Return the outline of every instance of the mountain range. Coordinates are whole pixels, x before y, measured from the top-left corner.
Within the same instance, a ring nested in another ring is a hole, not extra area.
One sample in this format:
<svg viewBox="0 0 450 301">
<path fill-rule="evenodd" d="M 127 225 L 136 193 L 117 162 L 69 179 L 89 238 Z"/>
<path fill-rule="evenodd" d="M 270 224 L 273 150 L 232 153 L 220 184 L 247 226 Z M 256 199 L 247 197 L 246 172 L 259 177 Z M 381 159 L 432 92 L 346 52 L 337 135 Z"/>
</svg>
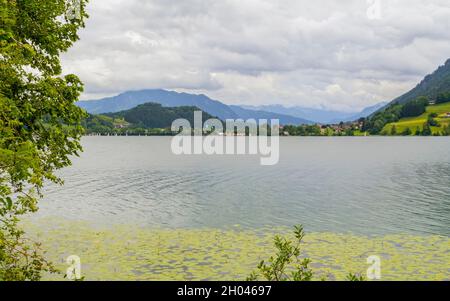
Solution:
<svg viewBox="0 0 450 301">
<path fill-rule="evenodd" d="M 370 116 L 393 103 L 403 104 L 416 99 L 421 96 L 427 97 L 431 100 L 436 99 L 439 94 L 450 92 L 450 59 L 433 73 L 427 76 L 412 90 L 395 99 L 391 103 L 383 102 L 367 108 L 357 113 L 342 112 L 324 109 L 307 108 L 298 106 L 294 107 L 287 107 L 280 105 L 252 106 L 240 105 L 242 106 L 228 105 L 202 94 L 198 95 L 158 89 L 125 92 L 116 96 L 90 101 L 81 101 L 77 104 L 91 114 L 97 114 L 114 113 L 131 109 L 146 103 L 157 103 L 165 107 L 179 107 L 183 106 L 196 107 L 209 114 L 222 120 L 231 119 L 279 119 L 281 124 L 286 125 L 315 124 L 313 123 L 330 124 L 352 121 Z"/>
<path fill-rule="evenodd" d="M 194 123 L 194 112 L 200 110 L 199 108 L 190 106 L 168 107 L 164 107 L 160 104 L 154 103 L 146 103 L 128 110 L 126 110 L 114 113 L 108 113 L 104 115 L 113 119 L 113 120 L 122 119 L 138 128 L 170 128 L 174 120 L 181 118 L 188 120 L 192 126 Z M 215 117 L 202 111 L 202 120 L 207 120 Z"/>
<path fill-rule="evenodd" d="M 244 105 L 240 107 L 250 110 L 257 110 L 264 111 L 273 112 L 281 114 L 287 114 L 298 118 L 302 118 L 312 120 L 317 123 L 326 124 L 335 124 L 341 122 L 355 121 L 363 117 L 367 117 L 385 106 L 389 102 L 382 102 L 372 106 L 368 107 L 357 113 L 346 112 L 329 110 L 325 109 L 319 109 L 309 108 L 297 106 L 291 107 L 287 107 L 280 105 L 251 106 Z"/>
<path fill-rule="evenodd" d="M 114 113 L 126 111 L 127 114 L 137 114 L 132 109 L 144 104 L 152 103 L 162 105 L 159 107 L 152 105 L 139 108 L 139 117 L 144 117 L 148 122 L 156 120 L 160 120 L 157 115 L 154 120 L 151 115 L 160 114 L 163 110 L 168 117 L 166 121 L 170 119 L 177 110 L 169 110 L 165 112 L 162 108 L 175 108 L 184 107 L 183 111 L 188 108 L 197 108 L 211 116 L 217 117 L 222 120 L 231 119 L 279 119 L 282 125 L 318 124 L 333 124 L 352 121 L 367 117 L 368 121 L 399 103 L 403 105 L 420 97 L 425 97 L 432 102 L 440 95 L 450 93 L 450 59 L 433 73 L 426 76 L 418 85 L 408 92 L 390 102 L 383 102 L 366 108 L 360 112 L 356 113 L 343 112 L 324 109 L 317 109 L 301 107 L 287 107 L 280 105 L 250 106 L 246 105 L 227 105 L 219 101 L 210 98 L 203 94 L 199 95 L 170 91 L 159 89 L 135 91 L 129 91 L 113 97 L 90 101 L 83 101 L 76 103 L 90 114 L 102 114 L 110 115 Z M 149 117 L 141 115 L 143 111 Z M 390 118 L 384 118 L 384 124 Z"/>
<path fill-rule="evenodd" d="M 337 123 L 341 121 L 351 121 L 371 114 L 386 104 L 384 103 L 366 109 L 358 114 L 305 108 L 298 107 L 292 108 L 287 108 L 280 105 L 255 107 L 256 106 L 245 106 L 227 105 L 221 102 L 212 99 L 203 94 L 199 95 L 156 89 L 151 90 L 129 91 L 113 97 L 104 98 L 99 100 L 85 101 L 80 101 L 77 104 L 91 114 L 99 114 L 114 113 L 134 108 L 139 105 L 147 103 L 158 103 L 165 107 L 174 107 L 187 106 L 196 107 L 206 112 L 223 120 L 230 119 L 279 119 L 281 124 L 286 125 L 293 125 L 323 123 Z"/>
</svg>

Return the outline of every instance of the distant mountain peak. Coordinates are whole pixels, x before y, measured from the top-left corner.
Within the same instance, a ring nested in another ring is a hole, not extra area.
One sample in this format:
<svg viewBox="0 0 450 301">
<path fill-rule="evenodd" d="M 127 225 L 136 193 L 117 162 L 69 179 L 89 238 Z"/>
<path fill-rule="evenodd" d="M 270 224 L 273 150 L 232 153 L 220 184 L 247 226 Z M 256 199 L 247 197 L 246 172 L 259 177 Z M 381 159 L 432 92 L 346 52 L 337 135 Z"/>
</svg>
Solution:
<svg viewBox="0 0 450 301">
<path fill-rule="evenodd" d="M 200 95 L 157 89 L 146 89 L 148 90 L 127 91 L 116 96 L 92 101 L 83 101 L 76 103 L 82 108 L 92 114 L 99 114 L 114 113 L 129 110 L 146 103 L 158 103 L 165 107 L 170 107 L 191 106 L 197 107 L 203 111 L 224 120 L 229 119 L 279 119 L 281 124 L 285 125 L 290 124 L 296 125 L 301 124 L 309 124 L 314 123 L 308 120 L 292 116 L 288 114 L 280 114 L 273 112 L 255 111 L 233 106 L 229 106 L 216 100 L 210 99 L 207 95 L 199 94 Z"/>
<path fill-rule="evenodd" d="M 360 112 L 347 112 L 337 111 L 323 108 L 310 108 L 298 106 L 292 106 L 288 107 L 278 104 L 271 105 L 253 106 L 240 106 L 247 109 L 257 111 L 259 110 L 281 114 L 293 116 L 295 117 L 313 121 L 314 123 L 327 124 L 331 124 L 338 123 L 342 121 L 346 122 L 351 121 L 357 120 L 362 117 L 366 117 L 370 115 L 387 104 L 387 102 L 382 102 L 369 107 L 364 109 Z"/>
</svg>

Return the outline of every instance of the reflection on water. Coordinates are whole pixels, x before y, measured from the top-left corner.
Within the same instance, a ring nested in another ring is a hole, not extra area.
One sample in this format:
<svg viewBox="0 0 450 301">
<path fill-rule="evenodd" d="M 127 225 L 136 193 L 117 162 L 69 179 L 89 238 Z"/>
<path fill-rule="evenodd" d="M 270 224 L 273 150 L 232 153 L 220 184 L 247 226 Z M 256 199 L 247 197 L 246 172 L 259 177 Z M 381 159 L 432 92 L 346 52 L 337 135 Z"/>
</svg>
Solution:
<svg viewBox="0 0 450 301">
<path fill-rule="evenodd" d="M 226 228 L 238 224 L 247 229 L 268 226 L 289 226 L 302 223 L 308 232 L 351 232 L 361 234 L 377 234 L 398 233 L 450 235 L 450 138 L 407 138 L 281 138 L 280 163 L 275 166 L 260 166 L 258 156 L 173 156 L 170 150 L 170 137 L 87 137 L 82 140 L 86 151 L 74 162 L 74 166 L 60 172 L 66 183 L 64 187 L 51 186 L 46 192 L 37 217 L 54 216 L 103 224 L 119 224 L 134 223 L 145 226 L 168 228 Z"/>
</svg>

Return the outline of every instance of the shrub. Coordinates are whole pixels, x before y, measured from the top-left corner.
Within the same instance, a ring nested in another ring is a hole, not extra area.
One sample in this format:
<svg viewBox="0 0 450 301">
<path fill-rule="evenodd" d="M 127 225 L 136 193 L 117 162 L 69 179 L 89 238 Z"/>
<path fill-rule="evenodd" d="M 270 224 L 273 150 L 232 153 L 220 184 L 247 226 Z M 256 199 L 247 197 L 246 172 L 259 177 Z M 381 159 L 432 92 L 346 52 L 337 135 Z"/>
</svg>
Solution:
<svg viewBox="0 0 450 301">
<path fill-rule="evenodd" d="M 422 136 L 428 136 L 432 135 L 432 131 L 430 126 L 428 122 L 426 122 L 423 127 L 423 129 L 421 133 Z"/>
<path fill-rule="evenodd" d="M 408 136 L 412 134 L 412 132 L 410 128 L 409 127 L 405 129 L 402 133 L 403 136 Z"/>
<path fill-rule="evenodd" d="M 390 134 L 394 136 L 397 135 L 397 128 L 395 124 L 394 124 L 391 129 L 391 130 Z"/>
<path fill-rule="evenodd" d="M 430 114 L 428 117 L 427 123 L 431 128 L 431 126 L 438 127 L 440 126 L 438 122 L 436 121 L 434 116 L 435 116 L 434 114 Z"/>
<path fill-rule="evenodd" d="M 311 270 L 308 267 L 311 261 L 309 258 L 299 259 L 300 253 L 301 253 L 300 246 L 304 237 L 304 231 L 302 226 L 295 226 L 294 233 L 296 241 L 295 243 L 288 239 L 279 236 L 275 236 L 274 243 L 277 250 L 276 256 L 269 259 L 267 263 L 263 260 L 258 266 L 258 272 L 254 272 L 246 279 L 249 281 L 253 281 L 258 280 L 259 276 L 261 276 L 268 281 L 284 281 L 288 280 L 297 281 L 310 281 L 313 275 Z M 291 264 L 293 269 L 289 274 L 286 270 L 290 267 Z"/>
<path fill-rule="evenodd" d="M 258 266 L 257 271 L 252 272 L 246 281 L 255 281 L 260 280 L 261 276 L 265 281 L 311 281 L 313 277 L 313 273 L 309 266 L 312 261 L 308 258 L 300 258 L 301 251 L 300 247 L 303 241 L 305 234 L 302 226 L 300 225 L 295 227 L 294 232 L 295 241 L 294 242 L 289 239 L 278 236 L 280 235 L 275 236 L 274 241 L 276 250 L 276 255 L 269 258 L 267 262 L 263 260 Z M 352 274 L 348 274 L 347 280 L 354 281 L 364 281 L 363 277 Z"/>
</svg>

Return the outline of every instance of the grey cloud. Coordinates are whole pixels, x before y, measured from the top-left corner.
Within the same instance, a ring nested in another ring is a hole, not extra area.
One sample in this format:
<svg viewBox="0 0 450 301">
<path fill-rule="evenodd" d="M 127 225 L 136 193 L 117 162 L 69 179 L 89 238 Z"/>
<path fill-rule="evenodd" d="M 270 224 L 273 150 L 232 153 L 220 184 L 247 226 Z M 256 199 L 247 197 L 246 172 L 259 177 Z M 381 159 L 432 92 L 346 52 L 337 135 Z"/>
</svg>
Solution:
<svg viewBox="0 0 450 301">
<path fill-rule="evenodd" d="M 91 16 L 79 42 L 64 57 L 64 71 L 78 73 L 86 85 L 85 98 L 117 93 L 128 89 L 161 88 L 202 93 L 229 103 L 264 104 L 275 103 L 356 110 L 379 101 L 389 100 L 411 88 L 426 74 L 432 71 L 450 57 L 450 6 L 447 0 L 382 0 L 381 20 L 372 20 L 367 17 L 367 2 L 359 0 L 323 1 L 289 0 L 280 1 L 266 0 L 179 0 L 91 0 L 88 10 Z"/>
</svg>

